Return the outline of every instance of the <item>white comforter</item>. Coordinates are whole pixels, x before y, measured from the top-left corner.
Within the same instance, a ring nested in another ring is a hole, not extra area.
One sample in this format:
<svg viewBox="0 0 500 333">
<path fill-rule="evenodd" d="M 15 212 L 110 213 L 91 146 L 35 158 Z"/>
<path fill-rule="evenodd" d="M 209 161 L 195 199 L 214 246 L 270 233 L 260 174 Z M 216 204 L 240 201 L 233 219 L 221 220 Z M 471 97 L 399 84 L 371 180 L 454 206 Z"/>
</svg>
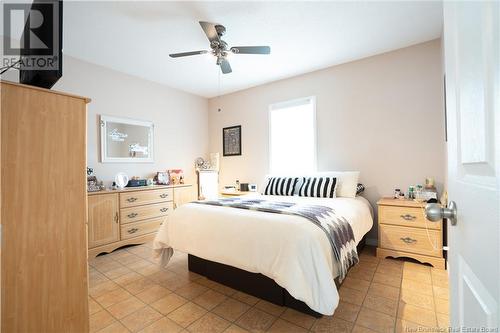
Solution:
<svg viewBox="0 0 500 333">
<path fill-rule="evenodd" d="M 333 263 L 332 249 L 325 232 L 304 217 L 277 214 L 233 208 L 204 205 L 190 203 L 177 208 L 161 227 L 154 241 L 154 249 L 159 257 L 166 254 L 170 248 L 191 254 L 209 260 L 229 265 L 251 272 L 260 273 L 273 279 L 295 298 L 305 302 L 311 309 L 326 315 L 332 315 L 338 304 L 339 296 L 333 279 L 337 276 L 337 268 Z M 282 201 L 318 204 L 332 207 L 351 224 L 357 244 L 371 228 L 373 223 L 371 206 L 363 197 L 326 199 L 320 198 L 260 196 L 264 199 Z"/>
</svg>

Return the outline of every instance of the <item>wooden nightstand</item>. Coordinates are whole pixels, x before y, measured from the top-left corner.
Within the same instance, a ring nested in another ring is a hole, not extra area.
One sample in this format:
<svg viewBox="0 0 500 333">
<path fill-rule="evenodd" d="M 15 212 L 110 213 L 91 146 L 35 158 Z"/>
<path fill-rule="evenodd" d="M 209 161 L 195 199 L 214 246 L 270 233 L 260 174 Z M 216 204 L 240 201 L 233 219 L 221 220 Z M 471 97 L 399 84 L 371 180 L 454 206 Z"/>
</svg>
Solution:
<svg viewBox="0 0 500 333">
<path fill-rule="evenodd" d="M 428 263 L 437 268 L 445 269 L 445 261 L 443 257 L 443 244 L 442 221 L 438 222 L 432 222 L 427 220 L 424 215 L 424 211 L 425 203 L 420 203 L 410 200 L 404 200 L 388 198 L 384 198 L 378 201 L 378 241 L 377 256 L 382 258 L 389 257 L 407 257 L 415 259 L 423 263 Z"/>
<path fill-rule="evenodd" d="M 257 196 L 258 194 L 258 192 L 245 191 L 224 191 L 220 192 L 220 194 L 221 197 L 236 197 L 253 196 Z"/>
</svg>

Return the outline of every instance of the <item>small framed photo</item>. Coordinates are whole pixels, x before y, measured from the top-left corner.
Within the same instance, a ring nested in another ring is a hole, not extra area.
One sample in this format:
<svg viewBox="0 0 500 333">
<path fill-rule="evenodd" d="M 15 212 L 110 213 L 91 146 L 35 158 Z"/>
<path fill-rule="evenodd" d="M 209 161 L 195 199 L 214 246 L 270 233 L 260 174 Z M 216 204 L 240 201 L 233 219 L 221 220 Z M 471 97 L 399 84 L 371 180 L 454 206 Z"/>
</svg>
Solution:
<svg viewBox="0 0 500 333">
<path fill-rule="evenodd" d="M 155 179 L 157 185 L 169 185 L 169 176 L 168 172 L 157 172 L 156 176 L 154 177 L 154 181 Z"/>
<path fill-rule="evenodd" d="M 223 128 L 223 156 L 236 156 L 241 155 L 241 125 L 237 125 L 239 126 L 235 126 Z"/>
</svg>

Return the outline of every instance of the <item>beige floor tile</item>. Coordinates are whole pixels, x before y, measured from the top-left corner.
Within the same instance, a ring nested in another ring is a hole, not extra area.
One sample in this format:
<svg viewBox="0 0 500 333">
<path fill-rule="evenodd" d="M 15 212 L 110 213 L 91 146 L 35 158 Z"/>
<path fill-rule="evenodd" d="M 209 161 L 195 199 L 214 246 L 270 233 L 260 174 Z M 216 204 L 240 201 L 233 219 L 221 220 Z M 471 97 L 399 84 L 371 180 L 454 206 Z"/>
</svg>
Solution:
<svg viewBox="0 0 500 333">
<path fill-rule="evenodd" d="M 120 286 L 114 282 L 109 280 L 107 281 L 99 284 L 90 288 L 89 289 L 89 295 L 95 299 L 96 298 L 106 293 L 114 290 L 119 288 Z"/>
<path fill-rule="evenodd" d="M 419 293 L 432 296 L 433 292 L 432 285 L 430 285 L 425 283 L 421 283 L 411 280 L 403 279 L 402 281 L 401 288 L 413 291 Z"/>
<path fill-rule="evenodd" d="M 418 263 L 410 262 L 404 262 L 404 269 L 405 271 L 422 272 L 422 273 L 431 271 L 431 267 L 429 266 Z"/>
<path fill-rule="evenodd" d="M 183 328 L 171 320 L 165 317 L 164 317 L 159 320 L 141 330 L 140 333 L 177 333 L 183 330 Z"/>
<path fill-rule="evenodd" d="M 91 315 L 102 310 L 103 308 L 92 298 L 90 296 L 88 301 L 89 303 L 89 315 Z"/>
<path fill-rule="evenodd" d="M 143 276 L 134 271 L 130 271 L 130 272 L 118 277 L 114 279 L 113 280 L 113 281 L 121 286 L 124 286 L 129 284 L 142 278 L 143 278 Z"/>
<path fill-rule="evenodd" d="M 356 325 L 351 332 L 354 333 L 372 333 L 377 332 L 362 326 Z"/>
<path fill-rule="evenodd" d="M 132 296 L 125 300 L 110 306 L 106 309 L 116 318 L 121 319 L 145 306 L 145 303 L 136 298 Z"/>
<path fill-rule="evenodd" d="M 135 281 L 128 284 L 124 286 L 125 289 L 134 295 L 139 293 L 155 285 L 155 283 L 151 280 L 145 277 L 141 277 Z"/>
<path fill-rule="evenodd" d="M 104 274 L 108 272 L 112 271 L 119 268 L 121 268 L 125 267 L 121 264 L 115 261 L 110 261 L 98 265 L 94 267 L 100 272 Z"/>
<path fill-rule="evenodd" d="M 395 325 L 395 318 L 386 314 L 381 313 L 367 308 L 362 308 L 359 314 L 357 319 L 356 324 L 376 331 L 380 333 L 388 333 L 393 332 Z"/>
<path fill-rule="evenodd" d="M 211 310 L 221 303 L 226 299 L 227 299 L 227 296 L 213 290 L 209 290 L 204 293 L 193 299 L 193 302 L 203 307 L 208 310 Z"/>
<path fill-rule="evenodd" d="M 235 300 L 231 298 L 226 299 L 211 311 L 216 314 L 231 322 L 235 321 L 247 311 L 250 309 L 250 306 L 242 302 Z"/>
<path fill-rule="evenodd" d="M 188 326 L 203 316 L 208 311 L 192 302 L 188 302 L 167 315 L 167 317 L 183 327 L 187 327 Z"/>
<path fill-rule="evenodd" d="M 249 331 L 245 329 L 241 328 L 241 327 L 234 324 L 233 324 L 227 328 L 224 332 L 225 333 L 248 333 Z"/>
<path fill-rule="evenodd" d="M 135 262 L 142 260 L 143 259 L 131 253 L 127 252 L 127 253 L 123 255 L 119 258 L 116 258 L 115 260 L 123 265 L 127 265 L 126 266 Z"/>
<path fill-rule="evenodd" d="M 130 273 L 131 271 L 131 270 L 124 266 L 122 266 L 103 273 L 107 278 L 111 279 L 115 279 L 127 273 Z"/>
<path fill-rule="evenodd" d="M 394 287 L 399 288 L 401 284 L 401 277 L 394 275 L 389 274 L 375 273 L 374 277 L 373 278 L 373 282 L 374 282 Z"/>
<path fill-rule="evenodd" d="M 109 281 L 109 279 L 103 274 L 97 271 L 98 270 L 94 270 L 91 272 L 89 272 L 89 287 L 91 288 L 96 286 L 101 283 Z"/>
<path fill-rule="evenodd" d="M 343 281 L 342 286 L 345 287 L 363 292 L 367 292 L 369 288 L 370 284 L 371 283 L 365 280 L 357 279 L 349 276 Z"/>
<path fill-rule="evenodd" d="M 342 286 L 339 291 L 340 299 L 342 301 L 358 305 L 362 304 L 366 294 L 367 293 L 363 292 L 345 287 Z"/>
<path fill-rule="evenodd" d="M 270 302 L 263 300 L 259 300 L 255 305 L 255 307 L 274 316 L 280 316 L 286 309 L 286 307 L 274 304 Z"/>
<path fill-rule="evenodd" d="M 102 307 L 106 308 L 112 305 L 120 302 L 123 301 L 132 296 L 129 292 L 122 288 L 117 288 L 100 296 L 95 298 L 95 299 Z"/>
<path fill-rule="evenodd" d="M 429 327 L 417 323 L 411 322 L 400 318 L 396 318 L 396 327 L 395 332 L 398 333 L 419 332 L 432 332 Z"/>
<path fill-rule="evenodd" d="M 333 317 L 342 319 L 350 322 L 354 322 L 355 321 L 360 310 L 360 306 L 345 302 L 340 301 L 338 306 L 334 313 Z"/>
<path fill-rule="evenodd" d="M 153 323 L 163 317 L 162 315 L 150 307 L 146 306 L 135 312 L 127 316 L 121 320 L 122 324 L 128 328 L 131 332 L 137 332 L 142 329 Z"/>
<path fill-rule="evenodd" d="M 378 268 L 387 268 L 398 269 L 401 271 L 403 270 L 405 262 L 401 260 L 397 259 L 387 258 L 380 261 L 379 264 Z"/>
<path fill-rule="evenodd" d="M 308 330 L 281 319 L 277 319 L 273 324 L 268 330 L 267 332 L 274 333 L 306 333 L 309 331 Z"/>
<path fill-rule="evenodd" d="M 162 282 L 160 282 L 160 285 L 170 290 L 174 291 L 183 287 L 191 283 L 192 283 L 189 279 L 180 276 L 176 274 L 175 277 L 171 278 L 166 281 Z"/>
<path fill-rule="evenodd" d="M 447 300 L 449 299 L 449 289 L 447 288 L 437 286 L 433 285 L 433 289 L 434 297 Z"/>
<path fill-rule="evenodd" d="M 432 284 L 431 275 L 430 271 L 423 272 L 417 271 L 411 271 L 405 270 L 403 274 L 403 279 L 412 280 L 421 283 Z"/>
<path fill-rule="evenodd" d="M 337 318 L 329 316 L 325 316 L 315 321 L 313 326 L 311 330 L 312 332 L 321 333 L 347 333 L 351 332 L 354 323 Z"/>
<path fill-rule="evenodd" d="M 435 298 L 434 300 L 436 308 L 436 312 L 439 313 L 445 314 L 449 314 L 449 301 L 447 300 Z"/>
<path fill-rule="evenodd" d="M 387 314 L 395 318 L 397 312 L 398 306 L 398 301 L 378 296 L 367 295 L 363 303 L 363 307 L 367 308 Z"/>
<path fill-rule="evenodd" d="M 409 304 L 407 304 L 400 302 L 397 317 L 402 319 L 422 325 L 430 327 L 434 327 L 437 325 L 437 321 L 435 312 L 431 310 L 428 310 L 424 308 Z"/>
<path fill-rule="evenodd" d="M 152 264 L 152 263 L 146 260 L 142 259 L 139 260 L 134 262 L 127 265 L 128 268 L 132 270 L 136 271 L 142 268 L 153 265 Z"/>
<path fill-rule="evenodd" d="M 188 302 L 187 300 L 173 293 L 170 294 L 150 304 L 153 308 L 160 312 L 161 314 L 166 315 L 171 312 Z"/>
<path fill-rule="evenodd" d="M 162 270 L 148 276 L 148 278 L 157 283 L 163 283 L 168 281 L 172 279 L 174 279 L 178 276 L 176 273 L 166 270 Z"/>
<path fill-rule="evenodd" d="M 149 263 L 149 265 L 142 267 L 139 268 L 135 270 L 138 273 L 144 276 L 148 276 L 159 272 L 163 271 L 157 264 Z"/>
<path fill-rule="evenodd" d="M 194 282 L 191 282 L 186 285 L 176 290 L 175 293 L 187 299 L 191 300 L 202 294 L 208 290 L 208 288 L 204 286 Z"/>
<path fill-rule="evenodd" d="M 399 299 L 400 289 L 398 288 L 392 287 L 374 282 L 371 285 L 368 292 L 368 295 L 385 297 L 390 299 L 397 300 Z"/>
<path fill-rule="evenodd" d="M 89 331 L 92 332 L 96 332 L 110 325 L 114 322 L 116 321 L 106 310 L 102 310 L 93 314 L 89 317 Z"/>
<path fill-rule="evenodd" d="M 373 270 L 364 269 L 360 268 L 356 269 L 357 268 L 355 265 L 354 267 L 350 269 L 348 273 L 348 277 L 364 280 L 371 282 L 373 278 L 375 271 Z"/>
<path fill-rule="evenodd" d="M 315 322 L 317 320 L 314 317 L 295 310 L 289 308 L 285 310 L 285 312 L 279 317 L 300 326 L 304 328 L 309 330 Z"/>
<path fill-rule="evenodd" d="M 237 300 L 247 304 L 251 306 L 255 305 L 259 300 L 260 299 L 256 297 L 243 292 L 237 291 L 238 292 L 234 293 L 231 297 Z"/>
<path fill-rule="evenodd" d="M 409 304 L 419 306 L 429 310 L 434 310 L 434 304 L 433 297 L 431 296 L 416 292 L 412 290 L 404 289 L 402 289 L 400 296 L 401 302 L 405 304 Z"/>
<path fill-rule="evenodd" d="M 226 330 L 231 324 L 230 322 L 214 314 L 209 312 L 204 315 L 204 316 L 197 320 L 189 326 L 188 326 L 187 330 L 194 333 L 220 333 Z"/>
<path fill-rule="evenodd" d="M 252 332 L 263 332 L 269 329 L 277 318 L 269 314 L 255 308 L 252 308 L 241 316 L 236 322 L 236 324 Z"/>
<path fill-rule="evenodd" d="M 403 271 L 401 267 L 395 267 L 391 265 L 387 266 L 383 266 L 379 265 L 376 271 L 376 273 L 388 274 L 393 275 L 398 277 L 402 277 L 403 275 Z"/>
<path fill-rule="evenodd" d="M 99 331 L 97 332 L 100 333 L 128 333 L 131 331 L 130 330 L 126 328 L 123 324 L 118 321 L 115 321 L 115 322 Z"/>
<path fill-rule="evenodd" d="M 172 292 L 169 290 L 158 285 L 153 285 L 135 296 L 147 304 L 153 303 L 154 302 L 166 296 Z"/>
</svg>

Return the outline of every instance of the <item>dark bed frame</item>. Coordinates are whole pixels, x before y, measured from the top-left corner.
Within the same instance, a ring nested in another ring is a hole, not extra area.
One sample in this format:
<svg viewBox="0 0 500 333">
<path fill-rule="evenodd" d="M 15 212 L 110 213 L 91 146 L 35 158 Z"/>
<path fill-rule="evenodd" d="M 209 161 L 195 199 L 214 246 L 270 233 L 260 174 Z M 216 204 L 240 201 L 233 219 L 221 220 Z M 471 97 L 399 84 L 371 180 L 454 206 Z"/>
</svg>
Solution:
<svg viewBox="0 0 500 333">
<path fill-rule="evenodd" d="M 200 258 L 190 254 L 188 256 L 188 266 L 190 271 L 204 276 L 212 280 L 232 288 L 260 298 L 280 306 L 285 306 L 318 318 L 323 315 L 311 309 L 303 302 L 290 295 L 287 290 L 280 286 L 272 279 L 259 273 L 253 273 L 231 266 Z M 365 237 L 360 242 L 357 247 L 359 253 L 365 245 Z M 335 283 L 338 289 L 341 285 L 336 278 Z"/>
</svg>

